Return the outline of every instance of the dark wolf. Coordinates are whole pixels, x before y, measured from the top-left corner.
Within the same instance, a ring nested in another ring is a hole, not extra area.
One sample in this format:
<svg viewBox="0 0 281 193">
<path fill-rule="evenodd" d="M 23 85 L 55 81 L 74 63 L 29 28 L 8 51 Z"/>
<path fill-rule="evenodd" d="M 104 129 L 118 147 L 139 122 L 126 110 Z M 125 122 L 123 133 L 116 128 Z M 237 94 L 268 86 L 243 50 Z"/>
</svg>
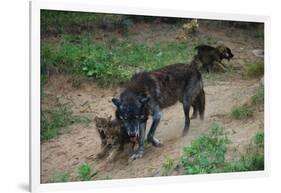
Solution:
<svg viewBox="0 0 281 193">
<path fill-rule="evenodd" d="M 217 47 L 214 47 L 206 45 L 200 45 L 195 48 L 197 50 L 197 54 L 196 56 L 198 57 L 202 64 L 203 70 L 204 68 L 207 72 L 211 71 L 209 70 L 214 67 L 214 64 L 218 65 L 221 68 L 225 71 L 226 69 L 226 67 L 224 63 L 222 63 L 222 60 L 225 59 L 229 60 L 233 58 L 234 56 L 232 52 L 231 53 L 231 49 L 225 46 L 221 45 Z"/>
<path fill-rule="evenodd" d="M 146 125 L 149 115 L 152 115 L 153 121 L 147 136 L 147 141 L 155 146 L 160 146 L 161 144 L 158 139 L 154 135 L 157 127 L 160 121 L 161 115 L 161 109 L 174 105 L 179 100 L 183 105 L 185 120 L 185 125 L 183 131 L 183 135 L 186 135 L 189 129 L 190 123 L 189 111 L 191 106 L 195 108 L 194 112 L 199 112 L 201 120 L 204 118 L 205 104 L 205 96 L 201 74 L 193 65 L 179 63 L 164 67 L 164 68 L 150 72 L 143 72 L 135 74 L 125 86 L 119 97 L 111 99 L 116 106 L 116 118 L 121 121 L 128 135 L 132 139 L 137 138 L 139 146 L 136 152 L 130 158 L 134 159 L 142 157 L 144 153 L 144 142 Z"/>
</svg>

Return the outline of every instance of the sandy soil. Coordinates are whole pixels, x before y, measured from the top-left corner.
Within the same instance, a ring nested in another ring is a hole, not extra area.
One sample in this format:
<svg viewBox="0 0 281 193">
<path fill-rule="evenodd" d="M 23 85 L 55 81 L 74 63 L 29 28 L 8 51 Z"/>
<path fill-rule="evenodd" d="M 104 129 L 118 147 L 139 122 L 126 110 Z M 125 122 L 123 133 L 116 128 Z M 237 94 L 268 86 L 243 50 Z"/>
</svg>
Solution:
<svg viewBox="0 0 281 193">
<path fill-rule="evenodd" d="M 237 159 L 239 154 L 234 149 L 239 148 L 248 143 L 257 131 L 262 129 L 263 119 L 263 112 L 255 112 L 254 117 L 249 119 L 240 121 L 231 119 L 229 115 L 232 107 L 246 103 L 254 93 L 258 84 L 258 80 L 253 79 L 249 80 L 243 79 L 238 75 L 225 78 L 222 82 L 220 78 L 210 81 L 204 80 L 206 96 L 206 112 L 204 121 L 196 120 L 192 120 L 190 130 L 186 137 L 181 137 L 182 130 L 184 125 L 184 116 L 181 103 L 179 103 L 169 108 L 163 110 L 163 115 L 159 126 L 155 135 L 164 143 L 164 146 L 159 148 L 148 145 L 145 148 L 145 154 L 143 158 L 132 162 L 127 162 L 130 152 L 126 151 L 113 163 L 107 163 L 103 160 L 96 160 L 95 157 L 100 151 L 100 140 L 94 122 L 87 124 L 75 124 L 70 126 L 65 133 L 41 145 L 41 183 L 53 182 L 55 173 L 62 171 L 70 174 L 70 181 L 74 181 L 79 180 L 78 175 L 78 169 L 79 165 L 86 162 L 98 173 L 92 180 L 98 180 L 110 177 L 114 179 L 154 176 L 160 175 L 160 171 L 163 161 L 168 157 L 172 159 L 176 159 L 181 155 L 183 147 L 189 144 L 196 137 L 207 132 L 210 125 L 214 122 L 221 123 L 228 131 L 232 141 L 226 156 L 227 159 Z M 88 116 L 92 119 L 96 116 L 102 116 L 106 117 L 113 114 L 115 109 L 111 101 L 112 97 L 118 95 L 120 88 L 116 88 L 104 89 L 97 87 L 94 81 L 83 81 L 79 88 L 72 88 L 72 78 L 64 75 L 58 75 L 51 78 L 45 88 L 46 93 L 53 93 L 60 98 L 61 102 L 69 102 L 72 107 L 72 111 L 76 114 Z M 238 35 L 234 42 L 232 36 L 226 36 L 224 31 L 215 31 L 209 30 L 208 35 L 223 42 L 228 46 L 232 48 L 236 58 L 229 64 L 241 68 L 247 61 L 256 62 L 262 60 L 253 55 L 251 49 L 262 49 L 262 44 L 257 44 L 254 40 L 247 36 Z M 153 29 L 155 37 L 164 38 L 163 30 L 158 37 Z M 174 33 L 170 32 L 165 35 L 173 38 Z M 201 30 L 202 35 L 206 34 L 204 27 Z M 143 37 L 135 37 L 137 39 L 141 40 Z M 144 34 L 153 34 L 148 32 Z M 149 39 L 150 37 L 143 38 Z"/>
</svg>

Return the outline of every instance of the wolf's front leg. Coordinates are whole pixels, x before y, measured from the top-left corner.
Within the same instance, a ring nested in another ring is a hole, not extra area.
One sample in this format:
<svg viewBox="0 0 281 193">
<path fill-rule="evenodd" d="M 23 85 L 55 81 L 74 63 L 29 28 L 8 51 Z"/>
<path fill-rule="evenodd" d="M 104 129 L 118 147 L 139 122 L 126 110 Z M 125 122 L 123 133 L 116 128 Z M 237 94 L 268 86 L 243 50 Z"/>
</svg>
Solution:
<svg viewBox="0 0 281 193">
<path fill-rule="evenodd" d="M 160 107 L 159 106 L 155 106 L 153 110 L 153 121 L 150 129 L 148 133 L 147 138 L 148 143 L 152 143 L 152 145 L 156 146 L 160 146 L 162 145 L 159 140 L 155 137 L 154 136 L 156 129 L 160 121 L 161 117 Z"/>
<path fill-rule="evenodd" d="M 141 123 L 139 129 L 139 138 L 138 142 L 139 144 L 138 148 L 134 154 L 129 158 L 129 160 L 133 160 L 143 157 L 144 151 L 144 145 L 145 135 L 146 121 L 145 123 Z"/>
</svg>

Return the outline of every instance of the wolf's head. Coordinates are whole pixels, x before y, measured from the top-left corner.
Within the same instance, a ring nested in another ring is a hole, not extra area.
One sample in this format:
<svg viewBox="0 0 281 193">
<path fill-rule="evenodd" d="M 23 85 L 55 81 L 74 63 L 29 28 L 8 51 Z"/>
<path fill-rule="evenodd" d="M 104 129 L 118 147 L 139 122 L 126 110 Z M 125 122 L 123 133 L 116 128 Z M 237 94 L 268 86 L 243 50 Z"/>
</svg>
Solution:
<svg viewBox="0 0 281 193">
<path fill-rule="evenodd" d="M 146 122 L 148 118 L 148 112 L 146 106 L 150 98 L 146 96 L 137 96 L 134 92 L 124 91 L 120 96 L 120 98 L 113 98 L 112 101 L 113 103 L 116 107 L 116 118 L 120 120 L 122 122 L 123 126 L 126 130 L 127 133 L 130 138 L 137 137 L 139 137 L 139 129 L 141 124 Z"/>
<path fill-rule="evenodd" d="M 217 51 L 218 50 L 220 54 L 220 58 L 222 59 L 226 59 L 229 60 L 233 58 L 234 57 L 233 53 L 232 53 L 230 48 L 229 48 L 225 46 L 221 45 L 217 47 Z"/>
</svg>

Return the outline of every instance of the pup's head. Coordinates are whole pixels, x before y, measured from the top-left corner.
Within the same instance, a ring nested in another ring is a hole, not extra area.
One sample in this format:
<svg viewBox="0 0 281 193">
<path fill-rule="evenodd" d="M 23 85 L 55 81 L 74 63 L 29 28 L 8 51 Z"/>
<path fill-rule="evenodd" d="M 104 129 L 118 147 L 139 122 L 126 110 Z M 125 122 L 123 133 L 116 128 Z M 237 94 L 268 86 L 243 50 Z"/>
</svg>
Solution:
<svg viewBox="0 0 281 193">
<path fill-rule="evenodd" d="M 220 54 L 220 58 L 222 59 L 226 59 L 229 60 L 235 56 L 233 55 L 230 48 L 229 48 L 225 46 L 221 45 L 217 47 L 217 51 L 218 50 Z"/>
<path fill-rule="evenodd" d="M 146 122 L 148 118 L 148 112 L 146 106 L 150 98 L 146 96 L 138 96 L 131 92 L 123 92 L 120 96 L 120 98 L 113 98 L 112 100 L 113 104 L 117 107 L 116 114 L 117 119 L 118 119 L 122 122 L 123 126 L 126 130 L 127 133 L 130 138 L 130 139 L 134 139 L 134 140 L 139 137 L 139 129 L 141 125 L 141 124 Z"/>
<path fill-rule="evenodd" d="M 107 118 L 105 118 L 95 117 L 95 121 L 96 127 L 98 131 L 101 138 L 102 144 L 103 146 L 107 145 L 111 145 L 109 146 L 115 145 L 118 141 L 118 140 L 120 133 L 120 129 L 118 128 L 116 128 L 116 126 L 112 124 L 111 117 L 111 116 Z"/>
</svg>

